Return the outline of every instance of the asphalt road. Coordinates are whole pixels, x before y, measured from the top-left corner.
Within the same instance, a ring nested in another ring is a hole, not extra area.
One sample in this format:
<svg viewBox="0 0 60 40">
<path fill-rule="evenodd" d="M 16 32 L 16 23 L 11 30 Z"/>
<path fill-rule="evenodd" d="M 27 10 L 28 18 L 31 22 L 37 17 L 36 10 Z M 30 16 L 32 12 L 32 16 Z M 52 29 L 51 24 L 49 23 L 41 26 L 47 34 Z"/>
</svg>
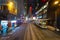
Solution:
<svg viewBox="0 0 60 40">
<path fill-rule="evenodd" d="M 29 24 L 28 25 L 28 26 L 26 30 L 24 40 L 60 40 L 60 35 L 59 35 L 54 32 L 47 29 L 42 29 L 35 26 L 35 25 L 31 23 Z"/>
<path fill-rule="evenodd" d="M 60 35 L 56 34 L 56 33 L 49 30 L 45 29 L 38 28 L 38 27 L 31 23 L 27 23 L 29 24 L 22 24 L 22 25 L 18 27 L 13 31 L 6 37 L 2 37 L 2 39 L 0 40 L 60 40 Z"/>
<path fill-rule="evenodd" d="M 13 30 L 10 34 L 9 32 L 8 36 L 0 38 L 2 39 L 0 40 L 24 40 L 24 36 L 27 24 L 23 24 L 18 27 L 14 29 L 16 30 Z"/>
</svg>

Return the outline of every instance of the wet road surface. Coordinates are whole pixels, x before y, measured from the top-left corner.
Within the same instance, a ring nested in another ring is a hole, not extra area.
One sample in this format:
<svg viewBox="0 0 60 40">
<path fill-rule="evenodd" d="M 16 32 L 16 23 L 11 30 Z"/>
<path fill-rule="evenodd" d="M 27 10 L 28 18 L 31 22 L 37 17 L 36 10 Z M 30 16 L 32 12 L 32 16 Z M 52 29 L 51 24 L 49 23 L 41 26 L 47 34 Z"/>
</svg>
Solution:
<svg viewBox="0 0 60 40">
<path fill-rule="evenodd" d="M 29 26 L 27 29 L 25 36 L 25 40 L 60 40 L 60 35 L 59 35 L 54 32 L 47 29 L 43 29 L 39 28 L 32 24 L 27 25 Z"/>
<path fill-rule="evenodd" d="M 9 32 L 8 36 L 0 38 L 2 39 L 0 40 L 24 40 L 24 36 L 26 28 L 27 25 L 25 24 L 23 24 L 18 27 L 14 29 L 16 30 L 13 30 L 10 34 Z"/>
<path fill-rule="evenodd" d="M 54 32 L 47 29 L 43 29 L 39 28 L 33 24 L 31 23 L 27 23 L 29 24 L 22 24 L 22 25 L 18 27 L 10 33 L 9 34 L 7 37 L 2 37 L 2 39 L 0 40 L 60 40 L 60 35 L 59 35 Z"/>
</svg>

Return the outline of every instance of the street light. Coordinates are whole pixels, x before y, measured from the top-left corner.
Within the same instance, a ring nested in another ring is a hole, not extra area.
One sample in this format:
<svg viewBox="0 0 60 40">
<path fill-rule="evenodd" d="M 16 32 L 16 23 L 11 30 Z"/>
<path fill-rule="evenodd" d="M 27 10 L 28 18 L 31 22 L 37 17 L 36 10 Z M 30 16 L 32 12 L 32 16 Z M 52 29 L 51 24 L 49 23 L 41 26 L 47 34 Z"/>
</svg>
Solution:
<svg viewBox="0 0 60 40">
<path fill-rule="evenodd" d="M 15 4 L 12 2 L 7 3 L 10 5 L 11 5 Z"/>
<path fill-rule="evenodd" d="M 8 2 L 7 4 L 9 12 L 15 15 L 16 15 L 17 11 L 17 8 L 16 10 L 14 2 Z"/>
<path fill-rule="evenodd" d="M 54 3 L 56 6 L 59 2 L 60 1 L 55 1 Z"/>
<path fill-rule="evenodd" d="M 8 10 L 12 10 L 13 8 L 14 3 L 12 2 L 10 2 L 6 5 L 8 6 Z"/>
</svg>

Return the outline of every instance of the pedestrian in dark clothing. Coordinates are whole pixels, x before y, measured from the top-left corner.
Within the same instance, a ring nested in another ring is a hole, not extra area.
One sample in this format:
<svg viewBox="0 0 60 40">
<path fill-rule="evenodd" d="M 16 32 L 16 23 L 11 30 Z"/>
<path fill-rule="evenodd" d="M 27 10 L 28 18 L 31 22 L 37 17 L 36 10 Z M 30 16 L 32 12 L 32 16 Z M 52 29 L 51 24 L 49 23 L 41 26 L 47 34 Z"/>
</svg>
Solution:
<svg viewBox="0 0 60 40">
<path fill-rule="evenodd" d="M 0 35 L 2 32 L 2 27 L 0 23 Z"/>
</svg>

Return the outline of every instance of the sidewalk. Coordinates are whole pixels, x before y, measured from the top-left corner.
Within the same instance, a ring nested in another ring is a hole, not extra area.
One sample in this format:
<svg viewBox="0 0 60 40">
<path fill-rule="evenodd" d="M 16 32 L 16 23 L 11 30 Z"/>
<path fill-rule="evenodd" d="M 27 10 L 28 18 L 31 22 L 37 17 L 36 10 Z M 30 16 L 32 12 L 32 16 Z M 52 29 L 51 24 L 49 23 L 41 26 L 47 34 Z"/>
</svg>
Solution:
<svg viewBox="0 0 60 40">
<path fill-rule="evenodd" d="M 42 26 L 38 24 L 34 24 L 37 26 L 41 27 L 42 28 L 46 28 L 52 31 L 60 31 L 59 29 L 54 27 L 55 26 L 45 25 L 45 27 Z"/>
<path fill-rule="evenodd" d="M 49 26 L 48 24 L 47 28 L 52 31 L 60 31 L 59 29 L 54 27 L 55 26 Z"/>
<path fill-rule="evenodd" d="M 55 27 L 51 26 L 47 26 L 48 29 L 52 31 L 55 31 L 57 29 Z"/>
<path fill-rule="evenodd" d="M 11 27 L 6 34 L 7 35 L 1 34 L 0 36 L 0 40 L 3 38 L 8 38 L 9 35 L 13 33 L 12 32 L 18 27 L 14 28 L 13 31 Z"/>
</svg>

